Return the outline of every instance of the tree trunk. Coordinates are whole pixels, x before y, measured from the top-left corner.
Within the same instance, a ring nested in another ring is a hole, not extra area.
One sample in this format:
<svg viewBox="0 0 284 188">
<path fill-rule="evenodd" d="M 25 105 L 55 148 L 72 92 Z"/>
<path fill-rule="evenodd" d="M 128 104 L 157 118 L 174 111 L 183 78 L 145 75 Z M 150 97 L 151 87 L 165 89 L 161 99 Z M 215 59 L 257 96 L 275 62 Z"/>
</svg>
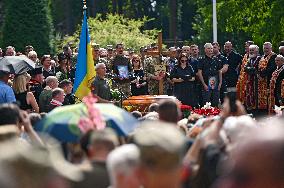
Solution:
<svg viewBox="0 0 284 188">
<path fill-rule="evenodd" d="M 113 14 L 117 13 L 117 0 L 112 0 L 112 12 Z"/>
<path fill-rule="evenodd" d="M 97 1 L 95 0 L 89 0 L 90 3 L 89 3 L 91 7 L 88 7 L 90 15 L 89 13 L 89 16 L 94 17 L 96 16 L 97 10 L 96 12 L 97 8 L 96 10 Z"/>
<path fill-rule="evenodd" d="M 71 8 L 69 0 L 64 0 L 63 6 L 64 4 L 65 6 L 65 12 L 64 10 L 65 16 L 64 14 L 65 19 L 66 29 L 66 33 L 69 33 L 69 35 L 72 31 L 72 19 L 71 12 Z"/>
<path fill-rule="evenodd" d="M 118 9 L 118 14 L 123 14 L 123 0 L 117 0 L 117 3 L 118 7 L 117 5 Z"/>
<path fill-rule="evenodd" d="M 2 26 L 4 19 L 4 5 L 3 1 L 0 1 L 0 25 Z"/>
<path fill-rule="evenodd" d="M 195 22 L 194 16 L 196 15 L 197 7 L 196 3 L 193 1 L 186 0 L 182 0 L 178 3 L 181 3 L 181 8 L 180 12 L 181 18 L 180 22 L 178 22 L 180 25 L 179 30 L 182 31 L 180 36 L 182 40 L 187 40 L 192 38 L 196 33 L 192 27 L 194 26 L 191 24 Z"/>
<path fill-rule="evenodd" d="M 168 4 L 170 12 L 169 21 L 169 38 L 174 40 L 176 39 L 177 25 L 177 0 L 169 0 Z"/>
</svg>

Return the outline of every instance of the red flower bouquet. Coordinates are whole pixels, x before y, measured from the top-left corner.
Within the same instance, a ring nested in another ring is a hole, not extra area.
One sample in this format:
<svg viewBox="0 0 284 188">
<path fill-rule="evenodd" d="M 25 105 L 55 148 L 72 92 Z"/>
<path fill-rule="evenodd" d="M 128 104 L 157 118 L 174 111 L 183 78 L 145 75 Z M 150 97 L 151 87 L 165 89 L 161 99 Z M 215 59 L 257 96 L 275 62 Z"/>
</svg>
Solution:
<svg viewBox="0 0 284 188">
<path fill-rule="evenodd" d="M 183 114 L 183 118 L 188 118 L 188 117 L 191 113 L 191 112 L 193 109 L 191 106 L 187 105 L 180 105 L 180 108 Z"/>
<path fill-rule="evenodd" d="M 211 103 L 206 103 L 206 105 L 200 109 L 196 109 L 195 108 L 194 113 L 200 114 L 198 115 L 209 116 L 215 116 L 220 114 L 220 109 L 215 107 L 211 107 Z"/>
</svg>

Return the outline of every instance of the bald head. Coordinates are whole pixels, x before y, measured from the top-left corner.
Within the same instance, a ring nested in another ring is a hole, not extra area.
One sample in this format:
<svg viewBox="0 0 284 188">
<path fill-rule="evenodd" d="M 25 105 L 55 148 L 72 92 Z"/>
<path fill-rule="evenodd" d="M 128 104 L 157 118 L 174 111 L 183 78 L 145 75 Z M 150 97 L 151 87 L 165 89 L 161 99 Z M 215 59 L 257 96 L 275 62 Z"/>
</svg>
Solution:
<svg viewBox="0 0 284 188">
<path fill-rule="evenodd" d="M 269 42 L 265 42 L 263 45 L 263 49 L 264 55 L 270 55 L 268 54 L 272 53 L 272 44 Z"/>
<path fill-rule="evenodd" d="M 228 42 L 225 42 L 224 46 L 224 50 L 226 54 L 230 54 L 232 51 L 233 46 L 231 42 L 230 41 L 226 41 Z"/>
<path fill-rule="evenodd" d="M 232 154 L 231 163 L 229 176 L 227 178 L 227 183 L 229 182 L 230 187 L 252 187 L 256 188 L 273 187 L 284 187 L 284 162 L 283 158 L 284 154 L 284 129 L 281 125 L 283 122 L 278 123 L 270 120 L 270 124 L 265 127 L 254 130 L 249 138 L 245 139 L 233 150 Z M 274 125 L 279 123 L 280 125 Z"/>
<path fill-rule="evenodd" d="M 280 46 L 279 49 L 279 54 L 284 55 L 284 46 Z"/>
<path fill-rule="evenodd" d="M 213 55 L 213 45 L 211 43 L 207 43 L 204 45 L 204 49 L 205 53 L 208 57 L 212 57 Z"/>
<path fill-rule="evenodd" d="M 281 67 L 284 63 L 284 57 L 281 55 L 277 55 L 276 59 L 275 57 L 275 62 L 277 66 L 277 67 Z"/>
<path fill-rule="evenodd" d="M 106 74 L 106 65 L 103 63 L 98 63 L 97 65 L 96 63 L 95 69 L 97 73 L 98 76 L 102 78 L 104 78 L 104 77 Z"/>
<path fill-rule="evenodd" d="M 52 89 L 54 89 L 58 87 L 58 81 L 57 77 L 53 76 L 48 76 L 45 81 L 46 81 L 46 85 L 50 87 Z"/>
</svg>

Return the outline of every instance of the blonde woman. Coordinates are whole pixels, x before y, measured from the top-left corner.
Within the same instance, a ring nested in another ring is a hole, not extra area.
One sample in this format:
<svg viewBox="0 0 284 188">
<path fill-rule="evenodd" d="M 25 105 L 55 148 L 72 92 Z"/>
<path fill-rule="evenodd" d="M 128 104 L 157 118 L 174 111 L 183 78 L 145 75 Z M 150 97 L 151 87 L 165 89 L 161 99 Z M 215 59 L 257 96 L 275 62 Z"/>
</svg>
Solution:
<svg viewBox="0 0 284 188">
<path fill-rule="evenodd" d="M 30 79 L 31 78 L 29 74 L 25 73 L 24 74 L 18 75 L 15 76 L 12 87 L 15 93 L 16 100 L 20 103 L 20 107 L 22 110 L 26 110 L 28 112 L 34 112 L 39 113 L 39 107 L 33 94 L 33 93 L 28 91 L 27 85 Z"/>
</svg>

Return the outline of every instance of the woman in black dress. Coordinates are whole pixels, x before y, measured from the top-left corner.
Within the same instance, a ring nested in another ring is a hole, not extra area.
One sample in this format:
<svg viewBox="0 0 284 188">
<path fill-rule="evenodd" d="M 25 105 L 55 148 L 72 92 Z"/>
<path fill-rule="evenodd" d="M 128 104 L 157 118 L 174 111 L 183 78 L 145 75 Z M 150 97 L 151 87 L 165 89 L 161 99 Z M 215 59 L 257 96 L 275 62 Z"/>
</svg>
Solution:
<svg viewBox="0 0 284 188">
<path fill-rule="evenodd" d="M 181 104 L 189 105 L 196 108 L 198 99 L 197 99 L 195 91 L 195 74 L 194 70 L 190 64 L 189 65 L 189 60 L 187 56 L 187 54 L 183 53 L 180 55 L 178 62 L 178 66 L 177 64 L 172 71 L 170 76 L 172 80 L 174 83 L 174 96 L 176 96 L 178 100 L 179 100 L 183 103 Z"/>
<path fill-rule="evenodd" d="M 132 96 L 145 95 L 149 94 L 148 93 L 147 88 L 147 83 L 143 68 L 140 57 L 136 54 L 131 57 L 133 57 L 131 61 L 133 69 L 133 73 L 131 81 L 131 90 Z"/>
<path fill-rule="evenodd" d="M 13 83 L 13 88 L 17 102 L 19 103 L 21 109 L 26 111 L 30 113 L 30 112 L 34 112 L 39 113 L 39 107 L 34 96 L 32 92 L 28 91 L 27 83 L 29 82 L 30 78 L 30 76 L 26 73 L 23 74 L 15 76 Z"/>
<path fill-rule="evenodd" d="M 73 83 L 75 75 L 75 71 L 72 67 L 70 62 L 68 58 L 65 54 L 62 53 L 58 55 L 59 65 L 59 66 L 55 68 L 56 76 L 57 77 L 59 82 L 60 82 L 66 79 L 72 81 Z"/>
</svg>

